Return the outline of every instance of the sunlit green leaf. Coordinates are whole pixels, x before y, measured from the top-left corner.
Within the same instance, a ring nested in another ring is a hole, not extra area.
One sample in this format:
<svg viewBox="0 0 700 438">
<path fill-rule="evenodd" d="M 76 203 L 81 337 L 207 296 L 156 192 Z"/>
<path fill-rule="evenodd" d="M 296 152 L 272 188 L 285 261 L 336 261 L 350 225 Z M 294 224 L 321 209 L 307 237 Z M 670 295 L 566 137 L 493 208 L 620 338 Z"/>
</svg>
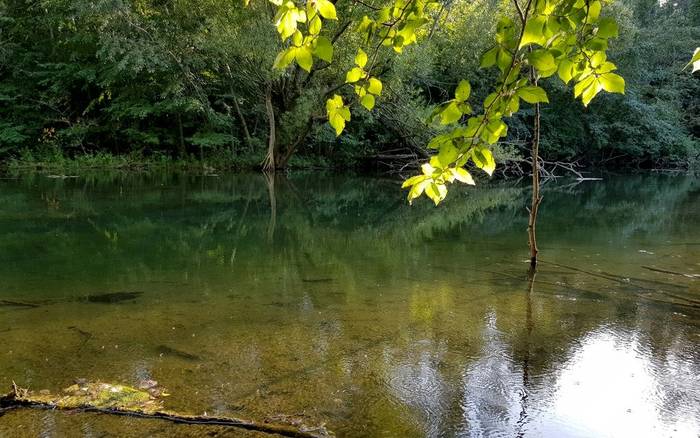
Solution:
<svg viewBox="0 0 700 438">
<path fill-rule="evenodd" d="M 367 54 L 360 48 L 359 47 L 357 54 L 355 58 L 355 63 L 358 67 L 363 68 L 364 68 L 368 60 Z"/>
<path fill-rule="evenodd" d="M 382 90 L 383 86 L 382 87 L 382 82 L 376 78 L 370 78 L 368 83 L 367 90 L 368 92 L 378 96 L 381 95 Z"/>
<path fill-rule="evenodd" d="M 599 79 L 603 89 L 608 92 L 615 93 L 619 93 L 624 94 L 625 88 L 625 83 L 624 79 L 620 76 L 614 73 L 607 73 L 600 76 L 599 75 Z"/>
<path fill-rule="evenodd" d="M 320 36 L 315 40 L 314 55 L 323 60 L 327 62 L 331 62 L 333 57 L 333 46 L 331 42 L 328 38 Z"/>
<path fill-rule="evenodd" d="M 549 51 L 545 49 L 539 49 L 533 51 L 528 55 L 528 59 L 531 65 L 532 65 L 539 71 L 541 75 L 545 77 L 550 75 L 556 72 L 557 66 L 554 59 L 553 55 Z"/>
<path fill-rule="evenodd" d="M 470 173 L 464 169 L 460 167 L 450 169 L 455 179 L 466 184 L 475 185 L 475 182 L 472 177 Z"/>
<path fill-rule="evenodd" d="M 483 54 L 480 61 L 480 68 L 488 68 L 496 64 L 496 59 L 499 47 L 494 47 Z"/>
<path fill-rule="evenodd" d="M 374 95 L 370 94 L 366 94 L 361 98 L 360 102 L 367 110 L 371 110 L 374 108 L 375 104 L 375 99 Z"/>
<path fill-rule="evenodd" d="M 287 67 L 295 58 L 295 53 L 297 49 L 293 47 L 291 47 L 281 52 L 277 55 L 272 68 L 279 69 L 283 69 Z"/>
<path fill-rule="evenodd" d="M 451 124 L 456 122 L 462 117 L 462 113 L 459 108 L 456 102 L 450 102 L 442 111 L 440 115 L 441 117 L 440 123 L 443 125 Z"/>
<path fill-rule="evenodd" d="M 517 90 L 517 95 L 522 99 L 527 102 L 532 104 L 541 103 L 549 103 L 548 98 L 546 92 L 541 87 L 535 86 L 525 86 Z"/>
<path fill-rule="evenodd" d="M 308 72 L 310 72 L 313 64 L 313 60 L 311 52 L 308 46 L 303 46 L 305 47 L 300 47 L 296 49 L 295 57 L 297 62 L 301 68 Z"/>
<path fill-rule="evenodd" d="M 402 188 L 406 188 L 414 185 L 418 183 L 426 180 L 427 176 L 425 175 L 417 175 L 408 179 L 402 184 Z"/>
<path fill-rule="evenodd" d="M 464 102 L 469 98 L 471 91 L 471 87 L 470 83 L 466 80 L 462 80 L 458 85 L 455 94 L 455 99 L 460 102 Z"/>
<path fill-rule="evenodd" d="M 442 168 L 446 168 L 456 160 L 459 152 L 457 148 L 450 142 L 442 145 L 440 148 L 438 155 L 438 159 Z"/>
<path fill-rule="evenodd" d="M 618 26 L 614 19 L 607 17 L 600 19 L 598 26 L 598 30 L 596 35 L 605 38 L 614 38 L 618 36 Z"/>
<path fill-rule="evenodd" d="M 528 45 L 533 43 L 542 45 L 546 40 L 544 33 L 544 26 L 546 22 L 546 17 L 542 16 L 536 16 L 529 19 L 525 27 L 522 39 L 521 40 L 520 47 L 524 47 Z"/>
<path fill-rule="evenodd" d="M 683 68 L 685 69 L 691 66 L 692 66 L 692 73 L 696 72 L 696 71 L 700 70 L 700 47 L 696 48 L 690 62 Z"/>
<path fill-rule="evenodd" d="M 346 83 L 354 83 L 358 81 L 364 74 L 364 71 L 359 67 L 355 67 L 346 73 Z"/>
<path fill-rule="evenodd" d="M 444 199 L 447 193 L 447 189 L 444 184 L 438 184 L 434 182 L 426 186 L 425 190 L 425 194 L 437 205 Z"/>
<path fill-rule="evenodd" d="M 336 10 L 334 5 L 331 1 L 327 0 L 316 0 L 316 7 L 319 13 L 322 17 L 326 19 L 330 19 L 334 20 L 337 19 Z"/>
</svg>

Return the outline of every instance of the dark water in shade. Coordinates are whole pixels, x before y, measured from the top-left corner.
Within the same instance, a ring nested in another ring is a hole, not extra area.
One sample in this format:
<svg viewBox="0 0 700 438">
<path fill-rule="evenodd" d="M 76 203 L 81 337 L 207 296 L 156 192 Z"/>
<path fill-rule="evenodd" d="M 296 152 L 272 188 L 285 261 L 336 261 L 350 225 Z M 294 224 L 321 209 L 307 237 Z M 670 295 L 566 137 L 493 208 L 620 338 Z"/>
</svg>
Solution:
<svg viewBox="0 0 700 438">
<path fill-rule="evenodd" d="M 526 186 L 502 185 L 454 190 L 443 207 L 435 208 L 425 202 L 406 206 L 397 180 L 300 175 L 268 181 L 260 175 L 182 176 L 103 175 L 60 180 L 38 175 L 0 181 L 0 303 L 0 388 L 9 388 L 12 379 L 21 386 L 58 391 L 80 378 L 132 385 L 143 379 L 155 379 L 170 392 L 166 407 L 197 414 L 228 415 L 259 420 L 287 418 L 327 427 L 339 436 L 396 437 L 697 437 L 700 433 L 700 276 L 700 182 L 692 177 L 628 176 L 581 184 L 551 183 L 545 189 L 539 231 L 543 263 L 532 285 L 526 277 Z M 0 416 L 1 437 L 250 436 L 237 431 L 86 414 L 24 410 Z M 37 308 L 6 305 L 18 301 L 36 303 Z"/>
</svg>

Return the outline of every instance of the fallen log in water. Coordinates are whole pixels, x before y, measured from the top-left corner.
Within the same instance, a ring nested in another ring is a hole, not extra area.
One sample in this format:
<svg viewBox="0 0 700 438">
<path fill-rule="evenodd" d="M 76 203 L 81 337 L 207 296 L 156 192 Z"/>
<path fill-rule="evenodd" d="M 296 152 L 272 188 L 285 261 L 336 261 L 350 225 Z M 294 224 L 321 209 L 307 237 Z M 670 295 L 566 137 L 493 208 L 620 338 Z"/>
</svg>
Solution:
<svg viewBox="0 0 700 438">
<path fill-rule="evenodd" d="M 253 421 L 230 417 L 201 416 L 185 414 L 164 410 L 160 398 L 152 392 L 121 385 L 114 385 L 103 383 L 87 383 L 77 384 L 65 389 L 63 395 L 54 395 L 43 391 L 36 394 L 26 389 L 20 388 L 14 383 L 11 393 L 0 397 L 0 416 L 11 410 L 25 408 L 59 410 L 95 413 L 167 421 L 179 424 L 202 425 L 230 427 L 296 438 L 324 438 L 334 436 L 322 426 L 315 428 Z"/>
<path fill-rule="evenodd" d="M 646 286 L 636 283 L 631 282 L 630 278 L 621 276 L 616 274 L 604 273 L 597 273 L 585 270 L 577 267 L 546 261 L 541 261 L 541 263 L 545 263 L 585 274 L 590 276 L 608 280 L 638 289 L 648 294 L 659 294 L 677 300 L 683 301 L 686 303 L 680 303 L 677 301 L 669 301 L 657 299 L 646 295 L 639 294 L 638 296 L 651 301 L 662 303 L 695 308 L 700 308 L 700 301 L 691 297 L 687 297 L 683 296 L 653 287 Z M 639 279 L 642 281 L 649 281 L 647 280 Z"/>
<path fill-rule="evenodd" d="M 0 306 L 12 307 L 27 308 L 35 308 L 40 306 L 41 305 L 33 303 L 27 302 L 23 302 L 7 300 L 0 300 Z"/>
<path fill-rule="evenodd" d="M 700 279 L 700 274 L 691 274 L 673 271 L 669 270 L 661 269 L 649 266 L 642 266 L 642 268 L 655 272 L 664 273 L 674 275 L 681 276 L 692 279 Z"/>
</svg>

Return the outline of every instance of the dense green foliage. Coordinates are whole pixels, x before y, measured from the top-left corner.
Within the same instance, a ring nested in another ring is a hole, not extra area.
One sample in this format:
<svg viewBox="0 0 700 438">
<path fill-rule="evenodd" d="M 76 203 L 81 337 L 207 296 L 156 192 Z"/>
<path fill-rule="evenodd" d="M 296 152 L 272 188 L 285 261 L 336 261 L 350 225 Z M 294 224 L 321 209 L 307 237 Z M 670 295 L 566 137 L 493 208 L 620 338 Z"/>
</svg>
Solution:
<svg viewBox="0 0 700 438">
<path fill-rule="evenodd" d="M 127 161 L 201 158 L 218 165 L 258 165 L 268 151 L 271 131 L 278 164 L 350 165 L 402 161 L 425 156 L 429 140 L 441 129 L 425 121 L 436 106 L 452 98 L 459 81 L 467 77 L 471 83 L 471 101 L 482 102 L 497 79 L 493 71 L 479 69 L 481 55 L 492 47 L 497 15 L 509 12 L 507 3 L 454 1 L 430 13 L 436 24 L 424 26 L 421 44 L 406 44 L 400 57 L 388 49 L 369 59 L 382 85 L 361 77 L 357 88 L 345 84 L 348 72 L 366 62 L 355 49 L 363 44 L 363 33 L 349 24 L 375 12 L 361 3 L 337 1 L 337 20 L 323 18 L 323 37 L 336 42 L 329 64 L 328 44 L 309 40 L 313 69 L 307 74 L 308 58 L 298 51 L 286 71 L 271 69 L 277 56 L 289 49 L 273 24 L 276 11 L 267 1 L 252 1 L 246 9 L 238 2 L 215 0 L 41 0 L 0 0 L 0 159 L 55 161 L 82 155 L 128 155 Z M 626 95 L 600 95 L 586 108 L 571 100 L 572 87 L 551 81 L 542 84 L 551 102 L 542 110 L 542 155 L 548 160 L 578 160 L 587 164 L 651 166 L 697 166 L 700 132 L 700 75 L 682 70 L 700 39 L 700 6 L 697 0 L 664 5 L 642 0 L 619 0 L 605 11 L 618 21 L 620 38 L 610 42 L 608 55 L 626 81 Z M 531 109 L 525 108 L 511 120 L 508 135 L 494 151 L 497 161 L 520 156 L 530 137 Z M 352 108 L 352 119 L 340 138 L 325 121 L 328 114 L 326 100 L 336 95 L 347 102 L 355 97 L 363 107 Z M 276 122 L 271 130 L 270 114 Z"/>
</svg>

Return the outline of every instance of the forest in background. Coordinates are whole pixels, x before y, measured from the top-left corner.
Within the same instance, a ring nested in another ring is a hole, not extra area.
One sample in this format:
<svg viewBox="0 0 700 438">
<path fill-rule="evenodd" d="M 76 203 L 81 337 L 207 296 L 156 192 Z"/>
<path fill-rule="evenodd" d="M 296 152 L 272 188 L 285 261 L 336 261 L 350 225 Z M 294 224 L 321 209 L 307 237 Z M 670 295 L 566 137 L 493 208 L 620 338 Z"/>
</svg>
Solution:
<svg viewBox="0 0 700 438">
<path fill-rule="evenodd" d="M 469 78 L 476 96 L 484 97 L 495 78 L 479 66 L 480 55 L 490 47 L 497 14 L 508 8 L 508 3 L 491 0 L 447 1 L 420 45 L 410 46 L 400 58 L 387 51 L 379 57 L 384 90 L 373 113 L 357 109 L 344 134 L 338 138 L 325 121 L 324 95 L 331 91 L 352 94 L 350 87 L 343 87 L 346 69 L 353 63 L 358 36 L 347 20 L 332 24 L 337 44 L 333 62 L 307 73 L 297 67 L 280 72 L 270 67 L 282 47 L 272 22 L 273 10 L 267 2 L 254 2 L 246 9 L 236 0 L 0 0 L 0 160 L 6 163 L 33 164 L 60 163 L 75 159 L 86 165 L 127 165 L 146 162 L 199 161 L 214 167 L 256 167 L 263 161 L 270 132 L 270 111 L 274 116 L 278 153 L 289 166 L 363 167 L 381 165 L 395 169 L 427 156 L 427 142 L 440 128 L 426 122 L 434 106 L 449 99 L 459 79 Z M 700 39 L 700 0 L 657 3 L 653 0 L 616 0 L 609 9 L 621 28 L 608 53 L 627 83 L 625 95 L 602 95 L 587 108 L 570 98 L 570 89 L 554 81 L 545 85 L 551 102 L 543 106 L 541 155 L 548 161 L 576 162 L 584 166 L 650 168 L 696 168 L 700 166 L 700 76 L 682 70 Z M 518 168 L 529 147 L 531 110 L 523 110 L 510 124 L 509 136 L 494 150 L 503 168 Z M 339 0 L 335 5 L 349 21 L 367 13 L 373 2 Z"/>
</svg>

